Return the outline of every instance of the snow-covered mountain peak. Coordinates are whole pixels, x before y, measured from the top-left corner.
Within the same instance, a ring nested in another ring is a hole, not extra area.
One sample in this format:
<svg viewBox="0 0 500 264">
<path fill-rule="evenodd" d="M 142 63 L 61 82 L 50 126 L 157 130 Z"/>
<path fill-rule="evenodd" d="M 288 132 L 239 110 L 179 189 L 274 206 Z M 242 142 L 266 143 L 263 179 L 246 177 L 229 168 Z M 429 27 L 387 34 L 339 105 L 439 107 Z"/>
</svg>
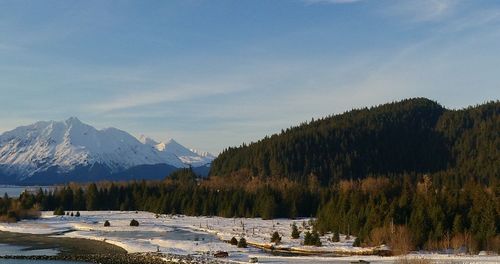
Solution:
<svg viewBox="0 0 500 264">
<path fill-rule="evenodd" d="M 200 156 L 213 160 L 217 157 L 209 152 L 205 151 L 201 151 L 194 149 L 190 149 L 190 151 L 192 151 L 194 153 L 198 154 Z"/>
<path fill-rule="evenodd" d="M 158 144 L 160 143 L 151 138 L 144 135 L 141 135 L 138 139 L 140 142 L 146 145 L 152 146 L 154 147 Z"/>
<path fill-rule="evenodd" d="M 164 153 L 172 153 L 178 157 L 186 164 L 197 167 L 198 166 L 207 166 L 216 158 L 211 155 L 204 156 L 197 153 L 185 147 L 173 139 L 170 139 L 166 142 L 162 142 L 156 145 L 156 149 Z"/>
<path fill-rule="evenodd" d="M 175 140 L 171 138 L 165 142 L 159 142 L 155 140 L 144 135 L 142 135 L 138 138 L 140 142 L 146 145 L 154 147 L 162 155 L 173 155 L 177 157 L 185 164 L 195 167 L 202 166 L 206 166 L 210 164 L 216 157 L 207 152 L 200 152 L 194 151 L 185 147 L 181 144 Z"/>
<path fill-rule="evenodd" d="M 109 128 L 98 130 L 93 127 L 82 122 L 76 116 L 63 121 L 42 121 L 26 126 L 22 126 L 0 135 L 0 167 L 4 173 L 16 175 L 26 178 L 38 172 L 54 168 L 61 172 L 67 172 L 77 168 L 99 164 L 107 168 L 112 172 L 116 172 L 139 165 L 168 164 L 177 167 L 187 167 L 176 155 L 161 153 L 155 149 L 142 143 L 134 137 L 126 132 L 115 128 Z"/>
<path fill-rule="evenodd" d="M 162 144 L 163 151 L 164 150 L 177 153 L 178 155 L 191 154 L 192 154 L 190 150 L 177 142 L 173 139 L 170 139 L 166 142 L 159 143 Z"/>
</svg>

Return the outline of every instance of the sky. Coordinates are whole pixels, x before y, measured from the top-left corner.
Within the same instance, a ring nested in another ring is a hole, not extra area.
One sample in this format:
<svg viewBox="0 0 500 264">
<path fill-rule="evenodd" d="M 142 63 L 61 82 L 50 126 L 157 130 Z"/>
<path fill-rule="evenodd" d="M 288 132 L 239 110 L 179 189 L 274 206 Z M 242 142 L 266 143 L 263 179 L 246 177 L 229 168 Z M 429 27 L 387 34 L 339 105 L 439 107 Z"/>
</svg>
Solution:
<svg viewBox="0 0 500 264">
<path fill-rule="evenodd" d="M 0 132 L 41 120 L 64 120 L 73 116 L 98 128 L 116 127 L 137 136 L 144 134 L 159 140 L 175 139 L 186 146 L 214 153 L 220 153 L 224 148 L 254 141 L 305 121 L 361 107 L 371 106 L 412 97 L 426 97 L 453 109 L 500 99 L 500 1 L 460 0 L 246 0 L 222 1 L 216 0 L 142 1 L 74 0 L 47 1 L 0 0 Z"/>
</svg>

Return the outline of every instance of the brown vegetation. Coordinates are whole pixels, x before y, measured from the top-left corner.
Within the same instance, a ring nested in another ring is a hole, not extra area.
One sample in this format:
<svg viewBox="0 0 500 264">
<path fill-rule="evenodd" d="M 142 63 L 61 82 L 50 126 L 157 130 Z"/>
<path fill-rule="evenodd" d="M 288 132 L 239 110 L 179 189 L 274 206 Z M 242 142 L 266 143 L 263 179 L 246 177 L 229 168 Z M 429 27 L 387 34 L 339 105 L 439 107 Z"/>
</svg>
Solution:
<svg viewBox="0 0 500 264">
<path fill-rule="evenodd" d="M 412 242 L 412 238 L 410 233 L 406 226 L 400 226 L 386 225 L 386 226 L 373 229 L 370 235 L 369 245 L 374 246 L 378 246 L 384 244 L 390 245 L 394 255 L 403 255 L 407 254 L 415 248 Z"/>
<path fill-rule="evenodd" d="M 39 205 L 36 205 L 32 208 L 27 209 L 22 206 L 20 202 L 16 200 L 12 200 L 9 198 L 3 198 L 2 203 L 8 202 L 4 205 L 7 209 L 5 213 L 0 213 L 0 222 L 10 222 L 8 223 L 16 222 L 23 219 L 35 219 L 40 217 Z"/>
<path fill-rule="evenodd" d="M 362 180 L 360 184 L 361 185 L 361 189 L 364 193 L 368 193 L 374 195 L 378 193 L 382 190 L 388 189 L 390 185 L 390 180 L 387 178 L 383 177 L 379 177 L 375 178 L 373 177 L 369 177 L 367 178 Z"/>
</svg>

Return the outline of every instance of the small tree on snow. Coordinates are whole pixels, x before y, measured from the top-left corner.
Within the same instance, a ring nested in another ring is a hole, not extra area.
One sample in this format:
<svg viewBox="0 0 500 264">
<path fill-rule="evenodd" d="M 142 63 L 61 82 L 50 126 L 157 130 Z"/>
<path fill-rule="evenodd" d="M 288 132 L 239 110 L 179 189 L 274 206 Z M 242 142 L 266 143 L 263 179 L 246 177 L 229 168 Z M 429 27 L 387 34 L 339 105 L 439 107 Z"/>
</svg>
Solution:
<svg viewBox="0 0 500 264">
<path fill-rule="evenodd" d="M 247 243 L 245 239 L 246 238 L 240 238 L 240 239 L 237 246 L 239 248 L 245 248 L 247 247 Z"/>
<path fill-rule="evenodd" d="M 332 242 L 339 242 L 340 240 L 340 235 L 338 230 L 337 228 L 334 232 L 334 233 L 332 237 Z"/>
<path fill-rule="evenodd" d="M 298 239 L 300 236 L 300 232 L 299 232 L 297 227 L 295 223 L 293 223 L 292 227 L 292 231 L 291 235 L 292 239 Z"/>
<path fill-rule="evenodd" d="M 53 214 L 57 216 L 64 216 L 65 214 L 65 213 L 62 207 L 58 207 L 56 210 L 55 209 Z"/>
<path fill-rule="evenodd" d="M 139 226 L 139 222 L 137 220 L 133 219 L 132 219 L 130 223 L 130 226 L 135 226 L 135 227 Z"/>
<path fill-rule="evenodd" d="M 316 246 L 318 247 L 322 246 L 322 245 L 319 234 L 317 231 L 313 231 L 312 233 L 308 231 L 305 234 L 304 241 L 304 245 Z"/>
<path fill-rule="evenodd" d="M 359 237 L 356 237 L 356 238 L 353 244 L 354 247 L 360 247 L 361 245 L 361 241 Z"/>
<path fill-rule="evenodd" d="M 304 240 L 304 245 L 311 245 L 312 236 L 310 232 L 308 230 L 306 233 L 305 231 Z"/>
<path fill-rule="evenodd" d="M 272 234 L 271 238 L 271 242 L 274 243 L 279 244 L 281 242 L 281 238 L 278 232 L 276 231 Z"/>
</svg>

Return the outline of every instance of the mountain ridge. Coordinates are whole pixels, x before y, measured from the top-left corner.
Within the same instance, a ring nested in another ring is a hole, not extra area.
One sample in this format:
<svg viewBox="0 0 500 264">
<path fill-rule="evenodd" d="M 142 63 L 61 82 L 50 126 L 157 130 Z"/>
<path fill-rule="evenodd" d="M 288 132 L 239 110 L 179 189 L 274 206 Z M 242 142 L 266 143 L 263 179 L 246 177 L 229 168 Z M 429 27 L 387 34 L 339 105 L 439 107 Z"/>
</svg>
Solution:
<svg viewBox="0 0 500 264">
<path fill-rule="evenodd" d="M 284 130 L 279 134 L 266 137 L 256 142 L 226 149 L 212 163 L 210 176 L 231 177 L 238 174 L 253 177 L 269 178 L 276 177 L 305 182 L 313 176 L 326 186 L 344 179 L 360 179 L 374 175 L 400 175 L 406 173 L 453 173 L 458 181 L 464 181 L 473 178 L 493 179 L 500 171 L 494 164 L 500 161 L 499 154 L 491 150 L 493 146 L 498 146 L 498 126 L 500 114 L 500 101 L 490 102 L 457 110 L 450 110 L 427 98 L 413 98 L 362 109 L 358 109 L 312 121 Z M 469 167 L 473 163 L 481 165 Z"/>
<path fill-rule="evenodd" d="M 144 135 L 139 136 L 139 141 L 145 144 L 153 147 L 163 155 L 174 155 L 181 160 L 184 164 L 188 164 L 190 166 L 196 167 L 209 165 L 216 157 L 208 152 L 203 152 L 199 153 L 199 151 L 187 148 L 171 138 L 165 142 L 159 142 L 151 138 Z"/>
<path fill-rule="evenodd" d="M 78 174 L 80 178 L 85 179 L 85 171 L 89 172 L 88 179 L 100 177 L 92 177 L 94 166 L 98 165 L 100 174 L 105 178 L 110 175 L 116 175 L 137 166 L 164 164 L 174 168 L 183 168 L 193 166 L 205 166 L 212 161 L 188 150 L 176 142 L 175 149 L 166 147 L 161 151 L 156 148 L 142 142 L 137 138 L 122 130 L 115 128 L 105 128 L 99 130 L 82 122 L 77 117 L 71 117 L 63 121 L 39 121 L 29 125 L 21 126 L 5 132 L 0 135 L 0 174 L 7 178 L 13 178 L 21 182 L 26 181 L 30 178 L 51 177 L 57 178 L 63 174 L 70 181 Z M 184 149 L 188 151 L 178 152 Z"/>
</svg>

